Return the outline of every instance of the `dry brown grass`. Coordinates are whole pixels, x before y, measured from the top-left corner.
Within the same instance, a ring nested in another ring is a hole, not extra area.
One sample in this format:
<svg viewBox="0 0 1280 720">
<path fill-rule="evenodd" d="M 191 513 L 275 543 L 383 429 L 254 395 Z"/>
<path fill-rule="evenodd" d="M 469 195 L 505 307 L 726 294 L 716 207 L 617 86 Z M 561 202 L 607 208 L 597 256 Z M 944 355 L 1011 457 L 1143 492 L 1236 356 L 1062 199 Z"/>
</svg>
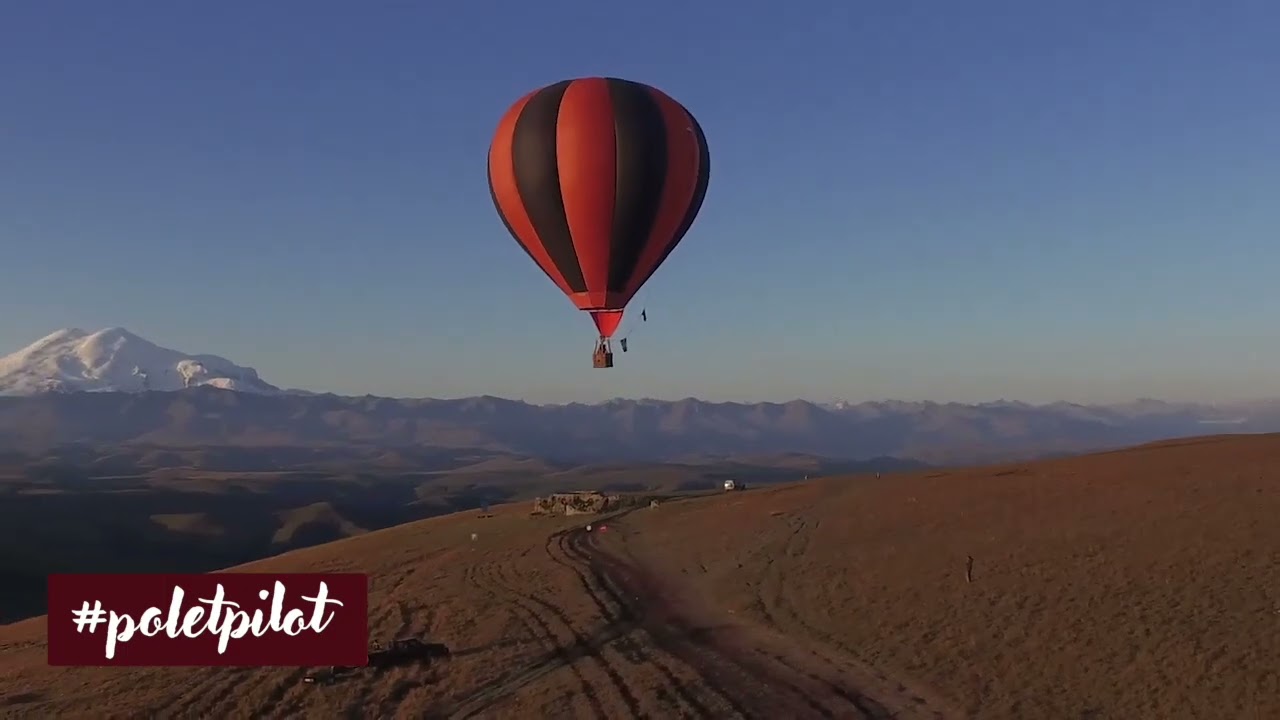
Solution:
<svg viewBox="0 0 1280 720">
<path fill-rule="evenodd" d="M 1280 717 L 1280 436 L 1197 439 L 1052 462 L 890 477 L 833 479 L 679 502 L 633 512 L 594 540 L 610 556 L 633 559 L 728 623 L 777 628 L 795 647 L 870 669 L 937 708 L 976 718 L 1220 718 L 1262 720 Z M 459 655 L 445 669 L 395 670 L 324 688 L 301 685 L 298 670 L 59 669 L 44 665 L 44 618 L 0 627 L 0 715 L 18 717 L 191 716 L 421 717 L 434 711 L 447 716 L 522 717 L 730 715 L 733 688 L 707 689 L 697 667 L 655 646 L 642 630 L 610 629 L 605 617 L 616 615 L 548 537 L 577 523 L 572 519 L 530 519 L 523 503 L 495 508 L 492 520 L 465 513 L 377 532 L 255 563 L 243 569 L 361 571 L 371 573 L 371 630 L 378 637 L 417 633 L 446 643 Z M 572 656 L 575 638 L 601 641 L 598 650 Z M 975 557 L 974 583 L 964 582 L 965 556 Z M 550 651 L 564 646 L 572 663 Z"/>
<path fill-rule="evenodd" d="M 891 673 L 919 679 L 980 718 L 1279 718 L 1280 707 L 1280 436 L 1247 436 L 1183 441 L 1051 462 L 877 479 L 831 479 L 697 504 L 665 506 L 635 520 L 636 553 L 656 567 L 682 575 L 721 605 L 776 625 L 794 636 L 818 637 Z M 975 556 L 974 583 L 964 582 L 966 555 Z"/>
</svg>

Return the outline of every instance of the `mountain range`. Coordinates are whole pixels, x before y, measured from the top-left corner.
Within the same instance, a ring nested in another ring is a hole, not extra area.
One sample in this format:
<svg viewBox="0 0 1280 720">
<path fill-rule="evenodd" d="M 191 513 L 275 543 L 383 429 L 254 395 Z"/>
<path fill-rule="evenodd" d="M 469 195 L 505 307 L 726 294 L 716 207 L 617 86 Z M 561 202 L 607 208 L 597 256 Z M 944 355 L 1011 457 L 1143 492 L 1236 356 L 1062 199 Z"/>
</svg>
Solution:
<svg viewBox="0 0 1280 720">
<path fill-rule="evenodd" d="M 261 379 L 256 371 L 215 355 L 190 355 L 164 348 L 118 327 L 100 331 L 60 330 L 0 361 L 0 450 L 42 449 L 71 444 L 103 445 L 285 447 L 337 446 L 469 448 L 576 463 L 676 461 L 799 453 L 835 459 L 906 458 L 928 462 L 978 462 L 1079 452 L 1207 433 L 1280 431 L 1280 401 L 1217 405 L 1140 400 L 1117 405 L 1031 404 L 1009 401 L 974 404 L 895 401 L 821 404 L 802 400 L 779 403 L 710 402 L 691 398 L 679 400 L 617 399 L 597 404 L 538 405 L 490 396 L 455 399 L 396 399 L 370 396 L 352 397 L 284 390 Z"/>
</svg>

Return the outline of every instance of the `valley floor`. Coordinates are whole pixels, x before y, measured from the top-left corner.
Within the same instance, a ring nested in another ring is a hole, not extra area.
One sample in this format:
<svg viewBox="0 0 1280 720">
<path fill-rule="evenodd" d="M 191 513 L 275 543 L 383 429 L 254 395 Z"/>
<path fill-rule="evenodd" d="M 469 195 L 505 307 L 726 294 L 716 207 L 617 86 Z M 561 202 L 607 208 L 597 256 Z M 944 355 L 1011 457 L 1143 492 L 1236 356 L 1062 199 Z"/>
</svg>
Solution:
<svg viewBox="0 0 1280 720">
<path fill-rule="evenodd" d="M 448 644 L 455 658 L 430 669 L 363 670 L 330 686 L 305 685 L 302 669 L 60 669 L 44 664 L 44 618 L 0 627 L 0 717 L 550 717 L 1127 718 L 1280 718 L 1280 522 L 1280 442 L 1275 437 L 1195 441 L 1046 463 L 871 479 L 837 479 L 673 502 L 606 520 L 607 530 L 585 533 L 580 519 L 528 518 L 523 505 L 500 508 L 491 519 L 462 514 L 407 525 L 253 563 L 245 571 L 363 571 L 371 574 L 370 629 L 375 640 L 415 636 Z M 966 557 L 974 556 L 973 582 L 964 579 Z"/>
</svg>

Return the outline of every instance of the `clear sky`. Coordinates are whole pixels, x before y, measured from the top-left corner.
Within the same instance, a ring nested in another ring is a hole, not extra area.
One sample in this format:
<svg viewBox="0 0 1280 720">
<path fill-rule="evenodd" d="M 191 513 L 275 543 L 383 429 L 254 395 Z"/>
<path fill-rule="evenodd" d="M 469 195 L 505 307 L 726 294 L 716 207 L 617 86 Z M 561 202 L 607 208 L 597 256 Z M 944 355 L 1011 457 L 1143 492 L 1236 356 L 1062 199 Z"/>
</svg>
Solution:
<svg viewBox="0 0 1280 720">
<path fill-rule="evenodd" d="M 596 400 L 616 396 L 758 399 L 1112 400 L 1145 396 L 1211 399 L 1280 394 L 1280 197 L 1280 4 L 1264 0 L 1090 2 L 967 1 L 613 2 L 582 0 L 427 2 L 15 2 L 0 20 L 0 353 L 11 352 L 58 328 L 123 326 L 164 346 L 225 355 L 280 385 L 353 394 L 444 396 L 486 393 L 539 401 Z M 613 75 L 655 84 L 685 104 L 704 126 L 712 154 L 711 188 L 694 229 L 636 299 L 649 313 L 612 371 L 591 370 L 592 327 L 507 235 L 492 206 L 485 181 L 486 148 L 500 115 L 519 95 L 549 82 L 586 75 Z"/>
</svg>

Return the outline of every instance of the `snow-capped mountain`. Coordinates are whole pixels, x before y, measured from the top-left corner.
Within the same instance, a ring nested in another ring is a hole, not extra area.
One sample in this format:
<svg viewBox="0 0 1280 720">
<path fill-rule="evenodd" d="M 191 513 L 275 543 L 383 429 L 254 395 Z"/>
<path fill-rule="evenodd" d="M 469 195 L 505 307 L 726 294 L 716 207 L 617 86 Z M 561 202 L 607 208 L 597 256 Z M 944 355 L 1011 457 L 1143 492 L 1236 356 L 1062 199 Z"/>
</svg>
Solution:
<svg viewBox="0 0 1280 720">
<path fill-rule="evenodd" d="M 278 394 L 280 389 L 261 380 L 255 369 L 237 365 L 222 357 L 210 355 L 191 355 L 159 346 L 120 327 L 91 332 L 76 328 L 59 330 L 16 352 L 0 359 L 0 395 L 30 395 L 48 392 L 114 392 L 171 391 L 200 386 L 209 386 L 233 391 L 264 394 Z"/>
</svg>

